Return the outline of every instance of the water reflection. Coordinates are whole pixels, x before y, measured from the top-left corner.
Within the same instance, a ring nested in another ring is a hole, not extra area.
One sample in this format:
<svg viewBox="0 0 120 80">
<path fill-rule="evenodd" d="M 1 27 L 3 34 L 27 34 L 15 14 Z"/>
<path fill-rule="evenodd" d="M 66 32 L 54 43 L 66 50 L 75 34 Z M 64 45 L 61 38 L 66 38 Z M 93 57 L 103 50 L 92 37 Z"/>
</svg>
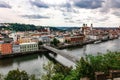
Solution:
<svg viewBox="0 0 120 80">
<path fill-rule="evenodd" d="M 10 59 L 5 60 L 7 59 L 0 60 L 0 66 L 3 67 L 4 67 L 12 65 L 13 61 L 13 60 L 9 58 Z"/>
<path fill-rule="evenodd" d="M 75 65 L 75 64 L 63 57 L 59 55 L 52 53 L 37 53 L 39 54 L 34 54 L 20 57 L 12 58 L 11 58 L 0 60 L 0 73 L 6 74 L 8 71 L 19 68 L 19 69 L 27 71 L 30 74 L 35 74 L 36 76 L 40 76 L 45 72 L 43 68 L 44 63 L 45 64 L 47 64 L 48 61 L 51 61 L 55 63 L 59 63 L 58 62 L 65 65 L 72 66 L 70 65 Z M 103 53 L 107 52 L 107 50 L 114 51 L 120 51 L 120 39 L 115 40 L 102 43 L 96 44 L 91 44 L 84 46 L 80 47 L 82 46 L 76 48 L 64 49 L 63 51 L 67 52 L 77 57 L 86 56 L 84 55 L 91 54 L 96 55 L 98 52 Z"/>
<path fill-rule="evenodd" d="M 68 49 L 67 49 L 62 50 L 72 54 L 73 55 L 75 55 L 77 57 L 86 56 L 84 55 L 90 54 L 97 55 L 99 53 L 105 53 L 109 50 L 110 51 L 120 51 L 120 39 L 115 39 L 117 40 L 113 40 L 101 43 L 97 44 L 92 44 L 86 45 L 81 48 L 76 48 L 70 49 L 72 48 Z"/>
<path fill-rule="evenodd" d="M 50 60 L 55 63 L 57 63 L 56 59 L 52 57 L 47 53 L 39 53 L 41 54 L 36 54 L 30 55 L 19 57 L 6 59 L 0 60 L 0 73 L 6 74 L 9 70 L 17 69 L 18 68 L 22 70 L 26 70 L 27 72 L 31 74 L 36 74 L 36 75 L 40 74 L 38 75 L 42 74 L 43 70 L 43 65 L 45 64 Z M 54 54 L 53 56 L 55 56 Z"/>
</svg>

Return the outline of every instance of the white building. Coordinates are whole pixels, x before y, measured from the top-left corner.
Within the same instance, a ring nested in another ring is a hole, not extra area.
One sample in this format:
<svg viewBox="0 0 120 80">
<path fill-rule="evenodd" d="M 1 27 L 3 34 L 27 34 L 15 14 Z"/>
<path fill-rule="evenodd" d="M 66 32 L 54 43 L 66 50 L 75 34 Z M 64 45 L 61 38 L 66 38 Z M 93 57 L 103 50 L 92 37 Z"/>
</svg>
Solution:
<svg viewBox="0 0 120 80">
<path fill-rule="evenodd" d="M 20 51 L 20 45 L 13 45 L 12 47 L 13 53 L 19 53 Z"/>
<path fill-rule="evenodd" d="M 14 43 L 17 39 L 17 34 L 16 33 L 12 33 L 8 35 L 10 36 L 8 37 L 13 38 Z"/>
<path fill-rule="evenodd" d="M 100 39 L 99 38 L 99 36 L 95 35 L 89 35 L 88 38 L 94 40 Z"/>
<path fill-rule="evenodd" d="M 44 43 L 49 43 L 51 41 L 49 36 L 42 36 L 39 38 L 39 42 L 40 41 Z"/>
<path fill-rule="evenodd" d="M 56 39 L 60 41 L 62 43 L 66 42 L 65 41 L 65 38 L 61 36 L 60 37 L 56 37 Z"/>
<path fill-rule="evenodd" d="M 33 51 L 38 51 L 39 50 L 38 45 L 38 43 L 34 42 L 30 42 L 32 43 L 21 43 L 20 46 L 20 52 L 24 52 Z"/>
</svg>

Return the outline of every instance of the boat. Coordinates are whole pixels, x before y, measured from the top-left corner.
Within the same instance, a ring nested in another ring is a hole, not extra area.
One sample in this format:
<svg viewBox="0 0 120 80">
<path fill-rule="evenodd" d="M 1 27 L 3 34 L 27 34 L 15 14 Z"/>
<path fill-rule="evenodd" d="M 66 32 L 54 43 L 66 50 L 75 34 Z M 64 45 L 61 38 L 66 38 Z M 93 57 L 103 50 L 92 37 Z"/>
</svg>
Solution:
<svg viewBox="0 0 120 80">
<path fill-rule="evenodd" d="M 101 42 L 101 40 L 98 40 L 94 42 L 96 44 Z"/>
</svg>

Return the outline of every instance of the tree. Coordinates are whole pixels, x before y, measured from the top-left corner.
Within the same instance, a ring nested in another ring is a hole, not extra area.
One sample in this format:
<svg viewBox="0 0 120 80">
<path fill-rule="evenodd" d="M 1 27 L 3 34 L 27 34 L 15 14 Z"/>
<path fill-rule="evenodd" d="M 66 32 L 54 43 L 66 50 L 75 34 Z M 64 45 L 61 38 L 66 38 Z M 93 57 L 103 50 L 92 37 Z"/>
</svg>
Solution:
<svg viewBox="0 0 120 80">
<path fill-rule="evenodd" d="M 66 76 L 61 73 L 56 73 L 52 78 L 52 80 L 64 80 L 65 77 Z"/>
<path fill-rule="evenodd" d="M 77 74 L 76 76 L 77 80 L 80 80 L 78 79 L 86 77 L 91 78 L 91 80 L 93 79 L 94 74 L 92 66 L 89 64 L 89 62 L 82 57 L 78 63 L 77 62 L 76 70 L 75 70 Z"/>
<path fill-rule="evenodd" d="M 58 63 L 54 65 L 54 69 L 55 73 L 61 73 L 65 76 L 68 76 L 66 75 L 70 74 L 70 72 L 72 69 L 72 67 L 69 68 L 69 67 L 61 65 L 61 64 Z"/>
<path fill-rule="evenodd" d="M 42 80 L 64 80 L 67 75 L 69 75 L 72 68 L 69 68 L 58 63 L 56 64 L 51 63 L 53 62 L 48 62 L 48 64 L 44 66 L 45 71 L 46 69 L 46 74 L 42 76 Z"/>
<path fill-rule="evenodd" d="M 39 50 L 41 47 L 42 44 L 43 46 L 43 42 L 39 41 L 38 44 Z"/>
<path fill-rule="evenodd" d="M 45 64 L 43 68 L 46 72 L 46 74 L 42 75 L 41 80 L 52 80 L 52 77 L 54 73 L 53 65 L 54 66 L 52 62 L 48 62 L 48 64 L 46 66 Z"/>
<path fill-rule="evenodd" d="M 31 80 L 36 80 L 36 79 L 35 75 L 32 75 L 28 78 Z"/>
<path fill-rule="evenodd" d="M 70 41 L 69 40 L 65 40 L 65 43 L 70 43 Z"/>
<path fill-rule="evenodd" d="M 4 77 L 1 73 L 0 76 L 0 80 L 4 80 Z"/>
<path fill-rule="evenodd" d="M 76 67 L 75 69 L 65 67 L 60 64 L 53 64 L 49 65 L 51 64 L 47 65 L 50 66 L 46 68 L 47 72 L 47 73 L 44 79 L 42 80 L 80 80 L 80 78 L 87 77 L 91 79 L 89 80 L 94 80 L 94 73 L 96 72 L 100 72 L 102 71 L 106 73 L 107 72 L 110 70 L 120 70 L 120 53 L 118 52 L 109 52 L 106 54 L 99 54 L 96 56 L 90 55 L 86 56 L 86 58 L 81 57 L 83 58 L 79 59 L 81 60 L 77 62 Z"/>
<path fill-rule="evenodd" d="M 8 72 L 7 77 L 6 75 L 5 80 L 29 80 L 29 76 L 28 76 L 27 72 L 23 71 L 20 71 L 18 68 L 17 70 L 13 70 Z"/>
<path fill-rule="evenodd" d="M 57 45 L 61 42 L 55 38 L 54 38 L 52 42 L 51 40 L 51 44 L 55 45 L 53 46 L 59 46 Z"/>
<path fill-rule="evenodd" d="M 120 68 L 120 61 L 119 57 L 120 59 L 120 54 L 117 52 L 109 52 L 106 54 L 98 54 L 97 56 L 89 55 L 87 56 L 89 60 L 89 61 L 92 66 L 94 70 L 94 72 L 102 71 L 103 72 L 108 73 L 110 69 L 111 70 L 119 70 Z"/>
<path fill-rule="evenodd" d="M 40 41 L 39 40 L 38 45 L 42 45 L 44 43 Z"/>
</svg>

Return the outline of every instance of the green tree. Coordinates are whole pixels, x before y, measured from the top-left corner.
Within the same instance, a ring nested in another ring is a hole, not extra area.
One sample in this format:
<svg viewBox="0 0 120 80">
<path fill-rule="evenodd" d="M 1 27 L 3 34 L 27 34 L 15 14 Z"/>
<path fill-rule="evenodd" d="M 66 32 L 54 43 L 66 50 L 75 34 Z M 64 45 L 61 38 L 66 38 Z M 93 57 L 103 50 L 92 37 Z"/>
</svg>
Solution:
<svg viewBox="0 0 120 80">
<path fill-rule="evenodd" d="M 29 80 L 36 80 L 36 79 L 35 75 L 31 75 L 29 78 Z M 37 78 L 37 80 L 38 80 L 38 79 Z"/>
<path fill-rule="evenodd" d="M 64 80 L 67 75 L 69 75 L 72 68 L 69 68 L 62 65 L 58 63 L 56 64 L 51 63 L 53 62 L 48 62 L 48 64 L 44 66 L 45 71 L 46 69 L 46 74 L 42 76 L 42 80 Z"/>
<path fill-rule="evenodd" d="M 69 67 L 61 65 L 61 64 L 58 63 L 54 65 L 54 69 L 55 73 L 61 73 L 66 76 L 69 74 L 70 74 L 70 72 L 72 68 L 71 66 L 69 69 Z"/>
<path fill-rule="evenodd" d="M 42 45 L 44 43 L 40 41 L 39 40 L 38 45 Z"/>
<path fill-rule="evenodd" d="M 65 40 L 65 43 L 70 43 L 70 41 L 69 40 Z"/>
<path fill-rule="evenodd" d="M 93 79 L 93 76 L 94 74 L 92 66 L 89 64 L 89 62 L 82 57 L 79 62 L 78 62 L 76 66 L 76 70 L 75 70 L 77 75 L 76 76 L 77 80 L 79 80 L 81 78 L 86 77 L 91 78 L 91 80 Z"/>
<path fill-rule="evenodd" d="M 51 40 L 51 44 L 55 46 L 59 46 L 57 45 L 61 42 L 55 38 L 54 38 L 52 42 Z"/>
<path fill-rule="evenodd" d="M 13 70 L 8 72 L 7 77 L 6 75 L 5 80 L 29 80 L 29 76 L 28 76 L 27 72 L 23 71 L 20 71 L 18 68 L 17 70 Z"/>
<path fill-rule="evenodd" d="M 106 73 L 107 72 L 110 70 L 120 70 L 120 52 L 109 52 L 106 54 L 99 54 L 95 56 L 91 55 L 86 56 L 86 58 L 81 58 L 80 61 L 77 62 L 76 67 L 75 69 L 65 67 L 60 64 L 54 64 L 52 63 L 51 65 L 47 65 L 50 66 L 45 69 L 48 71 L 45 77 L 44 79 L 42 80 L 80 80 L 80 78 L 87 77 L 91 79 L 89 80 L 94 80 L 94 73 L 97 72 L 102 71 Z M 46 77 L 47 76 L 49 75 L 51 77 Z"/>
<path fill-rule="evenodd" d="M 4 77 L 1 73 L 0 76 L 0 80 L 4 80 Z"/>
<path fill-rule="evenodd" d="M 43 42 L 39 41 L 38 44 L 39 50 L 41 47 L 42 44 L 43 46 Z"/>
<path fill-rule="evenodd" d="M 89 55 L 87 56 L 90 62 L 90 63 L 92 66 L 94 70 L 94 72 L 102 71 L 106 73 L 108 73 L 110 69 L 111 70 L 118 70 L 116 69 L 120 70 L 120 54 L 117 52 L 107 52 L 107 54 L 98 54 L 97 56 Z"/>
<path fill-rule="evenodd" d="M 44 80 L 52 80 L 52 79 L 54 72 L 53 66 L 54 66 L 52 62 L 48 62 L 48 64 L 46 66 L 45 64 L 43 68 L 46 72 L 46 74 L 42 75 L 41 79 Z"/>
<path fill-rule="evenodd" d="M 77 78 L 77 75 L 79 74 L 77 74 L 75 69 L 71 70 L 69 75 L 66 76 L 64 80 L 79 80 L 79 78 Z"/>
<path fill-rule="evenodd" d="M 66 76 L 61 73 L 56 73 L 52 78 L 52 80 L 64 80 L 65 77 Z"/>
</svg>

